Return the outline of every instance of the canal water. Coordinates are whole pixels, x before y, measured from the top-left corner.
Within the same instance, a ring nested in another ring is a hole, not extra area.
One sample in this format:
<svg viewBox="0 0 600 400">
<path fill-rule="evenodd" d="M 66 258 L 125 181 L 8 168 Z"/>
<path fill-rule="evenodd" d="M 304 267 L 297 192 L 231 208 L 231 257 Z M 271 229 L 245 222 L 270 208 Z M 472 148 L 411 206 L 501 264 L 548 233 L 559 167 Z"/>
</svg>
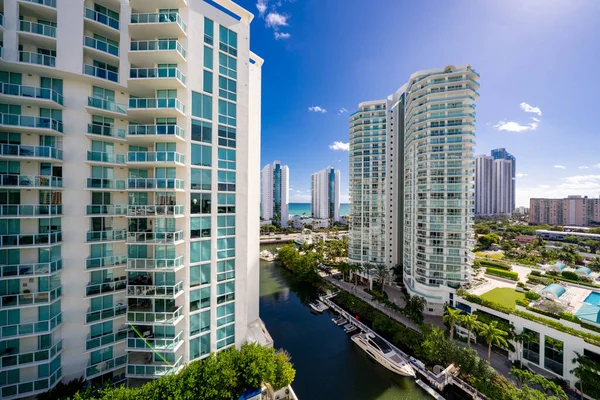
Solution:
<svg viewBox="0 0 600 400">
<path fill-rule="evenodd" d="M 282 348 L 288 351 L 297 373 L 292 385 L 300 400 L 397 400 L 432 399 L 410 378 L 402 377 L 390 372 L 372 360 L 350 340 L 350 336 L 331 321 L 332 315 L 329 311 L 315 315 L 307 304 L 316 298 L 314 291 L 309 287 L 297 283 L 289 272 L 273 263 L 261 260 L 260 289 L 260 315 L 272 337 L 276 348 Z"/>
</svg>

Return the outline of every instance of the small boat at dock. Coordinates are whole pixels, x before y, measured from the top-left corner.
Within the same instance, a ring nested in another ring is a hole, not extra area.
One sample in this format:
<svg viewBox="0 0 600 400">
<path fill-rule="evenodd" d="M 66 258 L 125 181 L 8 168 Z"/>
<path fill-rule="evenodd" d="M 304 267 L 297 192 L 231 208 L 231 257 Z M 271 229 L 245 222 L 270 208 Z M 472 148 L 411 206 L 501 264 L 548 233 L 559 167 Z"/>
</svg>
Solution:
<svg viewBox="0 0 600 400">
<path fill-rule="evenodd" d="M 315 301 L 310 303 L 309 306 L 315 311 L 319 313 L 321 313 L 329 308 L 329 307 L 319 300 L 317 300 Z"/>
<path fill-rule="evenodd" d="M 270 251 L 266 250 L 262 250 L 259 254 L 259 258 L 263 260 L 271 262 L 272 261 L 274 261 L 275 257 Z"/>
<path fill-rule="evenodd" d="M 352 336 L 351 340 L 357 344 L 362 349 L 372 358 L 387 369 L 397 374 L 405 376 L 416 377 L 416 373 L 408 361 L 407 361 L 391 348 L 390 345 L 378 336 L 372 333 L 360 333 Z"/>
<path fill-rule="evenodd" d="M 358 328 L 354 325 L 350 323 L 346 323 L 348 324 L 344 325 L 344 332 L 347 333 L 351 333 L 357 330 Z"/>
<path fill-rule="evenodd" d="M 335 324 L 339 326 L 343 325 L 347 323 L 347 321 L 344 317 L 340 316 L 339 317 L 333 318 L 332 319 L 332 320 Z"/>
</svg>

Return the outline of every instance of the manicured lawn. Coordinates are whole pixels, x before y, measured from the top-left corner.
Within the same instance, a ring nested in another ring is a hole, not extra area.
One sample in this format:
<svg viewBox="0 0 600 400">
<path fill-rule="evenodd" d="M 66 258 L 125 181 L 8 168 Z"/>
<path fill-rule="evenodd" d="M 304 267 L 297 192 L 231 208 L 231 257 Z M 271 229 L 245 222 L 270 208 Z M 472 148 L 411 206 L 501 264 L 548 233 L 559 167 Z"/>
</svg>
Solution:
<svg viewBox="0 0 600 400">
<path fill-rule="evenodd" d="M 518 292 L 511 288 L 495 288 L 490 291 L 483 294 L 484 295 L 479 296 L 484 299 L 510 308 L 515 309 L 516 300 L 525 298 L 524 293 Z"/>
<path fill-rule="evenodd" d="M 475 252 L 474 254 L 478 257 L 494 259 L 495 260 L 499 260 L 503 258 L 504 257 L 503 253 L 497 252 Z"/>
</svg>

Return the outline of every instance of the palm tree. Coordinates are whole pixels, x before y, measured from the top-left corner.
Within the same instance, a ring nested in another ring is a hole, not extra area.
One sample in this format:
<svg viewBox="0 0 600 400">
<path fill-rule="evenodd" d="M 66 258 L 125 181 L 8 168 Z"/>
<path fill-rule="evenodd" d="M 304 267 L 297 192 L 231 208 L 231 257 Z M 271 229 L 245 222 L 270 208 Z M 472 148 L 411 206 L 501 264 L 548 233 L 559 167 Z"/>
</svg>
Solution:
<svg viewBox="0 0 600 400">
<path fill-rule="evenodd" d="M 591 376 L 596 377 L 599 371 L 595 362 L 594 362 L 587 356 L 583 355 L 578 352 L 575 352 L 576 357 L 572 359 L 572 363 L 577 364 L 577 367 L 570 371 L 572 373 L 579 379 L 579 382 L 582 400 L 584 399 L 583 387 L 583 383 L 584 379 Z"/>
<path fill-rule="evenodd" d="M 375 275 L 377 278 L 381 286 L 381 292 L 385 291 L 384 290 L 384 287 L 385 281 L 389 278 L 390 274 L 390 272 L 386 265 L 381 264 L 377 264 L 376 266 L 375 264 Z"/>
<path fill-rule="evenodd" d="M 470 346 L 471 333 L 476 331 L 480 329 L 481 325 L 481 324 L 477 319 L 477 315 L 469 314 L 468 314 L 461 317 L 460 322 L 467 328 L 468 332 L 468 344 L 469 348 Z"/>
<path fill-rule="evenodd" d="M 524 343 L 528 343 L 532 341 L 533 340 L 533 336 L 529 333 L 524 330 L 519 334 L 515 334 L 513 335 L 513 339 L 517 345 L 517 350 L 518 360 L 520 364 L 522 361 L 522 353 L 521 348 L 523 344 L 524 347 Z"/>
<path fill-rule="evenodd" d="M 457 309 L 452 308 L 448 306 L 446 306 L 446 312 L 443 318 L 444 323 L 447 323 L 450 327 L 450 340 L 453 340 L 454 334 L 454 325 L 460 321 L 462 317 L 461 316 L 461 311 Z"/>
<path fill-rule="evenodd" d="M 480 335 L 485 339 L 488 346 L 488 362 L 491 362 L 491 353 L 492 343 L 498 346 L 507 347 L 508 343 L 504 337 L 509 335 L 508 333 L 500 329 L 496 328 L 498 321 L 493 321 L 488 325 L 485 324 L 481 326 Z"/>
</svg>

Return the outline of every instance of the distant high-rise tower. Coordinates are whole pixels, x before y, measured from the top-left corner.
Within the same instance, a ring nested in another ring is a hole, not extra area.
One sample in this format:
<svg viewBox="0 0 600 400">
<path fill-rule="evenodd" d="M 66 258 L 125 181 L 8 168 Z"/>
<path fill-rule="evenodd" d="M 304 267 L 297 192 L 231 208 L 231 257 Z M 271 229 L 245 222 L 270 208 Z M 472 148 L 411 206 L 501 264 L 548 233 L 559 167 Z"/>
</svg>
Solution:
<svg viewBox="0 0 600 400">
<path fill-rule="evenodd" d="M 340 171 L 331 166 L 312 174 L 311 181 L 311 191 L 312 195 L 311 208 L 313 218 L 324 219 L 328 219 L 333 222 L 340 222 Z"/>
<path fill-rule="evenodd" d="M 491 156 L 495 159 L 503 159 L 510 160 L 512 164 L 512 180 L 511 184 L 512 188 L 510 209 L 511 207 L 511 214 L 515 210 L 516 206 L 516 158 L 511 154 L 507 152 L 505 148 L 499 148 L 491 151 Z"/>
<path fill-rule="evenodd" d="M 271 220 L 277 223 L 283 227 L 287 227 L 289 216 L 288 202 L 289 204 L 289 170 L 287 166 L 281 165 L 280 161 L 274 161 L 274 163 L 265 166 L 262 171 L 261 176 L 261 217 L 265 220 Z"/>
<path fill-rule="evenodd" d="M 505 149 L 493 150 L 491 156 L 480 155 L 475 158 L 475 215 L 480 216 L 505 215 L 510 215 L 515 211 L 514 202 L 514 190 L 515 186 L 514 173 L 514 167 L 516 162 L 513 156 L 507 153 Z"/>
<path fill-rule="evenodd" d="M 485 216 L 489 216 L 493 214 L 493 198 L 492 194 L 493 190 L 493 177 L 494 161 L 493 157 L 484 155 L 475 156 L 475 215 Z"/>
<path fill-rule="evenodd" d="M 495 159 L 493 166 L 492 192 L 493 208 L 493 215 L 510 215 L 514 212 L 515 208 L 513 205 L 513 189 L 514 185 L 513 174 L 513 161 L 509 159 Z"/>
</svg>

